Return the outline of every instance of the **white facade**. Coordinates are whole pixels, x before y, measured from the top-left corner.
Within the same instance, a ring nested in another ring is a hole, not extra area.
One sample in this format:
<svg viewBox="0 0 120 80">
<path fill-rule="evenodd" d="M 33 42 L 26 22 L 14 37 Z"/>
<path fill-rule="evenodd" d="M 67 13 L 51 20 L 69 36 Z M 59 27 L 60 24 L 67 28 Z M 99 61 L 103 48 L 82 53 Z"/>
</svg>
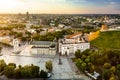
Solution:
<svg viewBox="0 0 120 80">
<path fill-rule="evenodd" d="M 64 28 L 65 25 L 63 24 L 59 24 L 58 27 L 60 28 Z"/>
<path fill-rule="evenodd" d="M 78 34 L 69 35 L 64 37 L 64 39 L 59 40 L 59 53 L 61 53 L 61 55 L 67 55 L 74 54 L 78 49 L 82 51 L 87 50 L 85 49 L 90 49 L 90 43 L 85 40 L 87 40 L 85 36 L 82 35 L 82 33 L 76 33 Z"/>
<path fill-rule="evenodd" d="M 67 55 L 75 53 L 78 49 L 82 51 L 87 50 L 85 49 L 90 49 L 90 43 L 84 43 L 70 44 L 64 44 L 60 43 L 59 46 L 59 51 L 62 55 L 66 55 L 67 53 Z"/>
<path fill-rule="evenodd" d="M 55 55 L 56 54 L 56 50 L 54 49 L 42 48 L 32 48 L 31 52 L 32 54 L 36 54 L 49 55 Z"/>
<path fill-rule="evenodd" d="M 55 55 L 57 51 L 57 43 L 56 42 L 42 41 L 35 41 L 31 43 L 31 47 L 32 45 L 31 50 L 31 54 L 36 54 L 49 55 Z M 53 47 L 50 45 L 55 45 Z"/>
</svg>

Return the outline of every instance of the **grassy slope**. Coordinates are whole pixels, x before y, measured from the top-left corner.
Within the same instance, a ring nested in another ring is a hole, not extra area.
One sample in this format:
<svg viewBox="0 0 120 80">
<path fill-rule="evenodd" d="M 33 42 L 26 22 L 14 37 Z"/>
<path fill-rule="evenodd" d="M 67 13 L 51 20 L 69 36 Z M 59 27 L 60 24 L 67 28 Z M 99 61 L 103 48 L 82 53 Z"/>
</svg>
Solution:
<svg viewBox="0 0 120 80">
<path fill-rule="evenodd" d="M 101 49 L 107 48 L 120 49 L 120 31 L 110 31 L 106 32 L 101 32 L 99 37 L 89 43 L 92 43 L 90 44 L 97 47 Z"/>
</svg>

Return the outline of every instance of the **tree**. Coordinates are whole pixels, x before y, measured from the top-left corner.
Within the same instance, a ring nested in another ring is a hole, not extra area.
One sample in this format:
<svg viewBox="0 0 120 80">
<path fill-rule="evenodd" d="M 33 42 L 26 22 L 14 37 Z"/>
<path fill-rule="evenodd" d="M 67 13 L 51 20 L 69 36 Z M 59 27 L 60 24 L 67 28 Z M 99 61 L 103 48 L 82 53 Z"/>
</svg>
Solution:
<svg viewBox="0 0 120 80">
<path fill-rule="evenodd" d="M 13 66 L 15 70 L 16 67 L 16 64 L 14 63 L 9 63 L 8 66 Z"/>
<path fill-rule="evenodd" d="M 82 61 L 83 62 L 81 59 L 77 59 L 76 61 L 76 65 L 78 68 L 79 70 L 81 66 Z"/>
<path fill-rule="evenodd" d="M 120 76 L 120 70 L 117 70 L 116 73 L 118 77 L 119 78 L 120 78 L 119 74 Z"/>
<path fill-rule="evenodd" d="M 30 67 L 31 69 L 32 78 L 36 78 L 39 77 L 39 67 L 38 66 L 34 66 L 32 63 Z"/>
<path fill-rule="evenodd" d="M 31 78 L 32 75 L 30 66 L 27 65 L 25 66 L 21 69 L 21 74 L 23 78 Z"/>
<path fill-rule="evenodd" d="M 78 49 L 75 53 L 75 57 L 78 58 L 80 58 L 81 54 L 81 51 L 79 50 Z"/>
<path fill-rule="evenodd" d="M 114 73 L 113 75 L 112 73 L 109 79 L 110 80 L 116 80 Z"/>
<path fill-rule="evenodd" d="M 86 63 L 82 62 L 84 63 L 81 63 L 81 67 L 80 67 L 82 71 L 85 71 L 87 68 Z"/>
<path fill-rule="evenodd" d="M 108 80 L 112 74 L 114 74 L 116 69 L 115 66 L 112 66 L 111 68 L 111 64 L 107 63 L 106 62 L 103 66 L 103 76 L 105 80 Z"/>
<path fill-rule="evenodd" d="M 24 78 L 38 78 L 40 74 L 39 74 L 39 68 L 41 67 L 35 66 L 33 64 L 29 65 L 31 66 L 27 65 L 23 67 L 22 67 L 20 64 L 18 68 L 16 68 L 16 64 L 14 63 L 9 63 L 7 66 L 6 63 L 3 61 L 5 60 L 0 60 L 0 68 L 1 72 L 0 73 L 5 75 L 6 77 L 11 78 L 19 79 Z M 44 75 L 46 74 L 47 76 L 47 72 L 46 72 L 42 72 L 41 74 L 42 75 L 42 73 L 44 73 L 43 75 Z"/>
<path fill-rule="evenodd" d="M 116 80 L 115 77 L 110 77 L 110 79 L 108 80 Z"/>
<path fill-rule="evenodd" d="M 22 33 L 18 33 L 17 32 L 16 37 L 22 37 L 24 35 Z"/>
<path fill-rule="evenodd" d="M 18 79 L 22 78 L 21 72 L 21 68 L 16 68 L 14 71 L 14 78 Z"/>
<path fill-rule="evenodd" d="M 14 66 L 11 66 L 7 65 L 4 70 L 4 74 L 9 78 L 13 78 L 14 74 L 14 68 L 15 70 Z"/>
<path fill-rule="evenodd" d="M 32 63 L 31 66 L 29 66 L 27 65 L 21 68 L 21 76 L 24 78 L 35 78 L 39 77 L 39 67 L 38 66 L 34 66 Z"/>
<path fill-rule="evenodd" d="M 116 71 L 116 73 L 120 79 L 119 73 L 120 75 L 120 64 L 118 64 L 116 68 L 117 68 Z"/>
<path fill-rule="evenodd" d="M 47 72 L 46 72 L 42 70 L 40 72 L 40 77 L 43 78 L 47 78 L 47 74 L 48 76 Z"/>
<path fill-rule="evenodd" d="M 81 58 L 81 60 L 85 61 L 84 60 L 86 59 L 86 55 L 82 55 Z"/>
<path fill-rule="evenodd" d="M 53 68 L 52 62 L 51 61 L 47 61 L 45 64 L 46 68 L 49 72 L 51 72 Z"/>
<path fill-rule="evenodd" d="M 110 70 L 108 69 L 103 69 L 103 73 L 102 76 L 103 74 L 103 79 L 106 80 L 108 80 L 111 75 Z"/>
<path fill-rule="evenodd" d="M 58 39 L 63 37 L 63 35 L 61 31 L 56 31 L 58 32 L 54 32 L 54 36 L 56 37 L 57 41 Z"/>
<path fill-rule="evenodd" d="M 0 72 L 4 71 L 4 70 L 6 66 L 6 64 L 4 60 L 0 60 Z"/>
<path fill-rule="evenodd" d="M 90 73 L 93 73 L 95 70 L 95 66 L 92 64 L 90 67 Z"/>
<path fill-rule="evenodd" d="M 90 50 L 91 49 L 87 49 L 83 51 L 82 54 L 83 54 L 87 56 L 89 54 Z"/>
<path fill-rule="evenodd" d="M 118 64 L 116 68 L 118 69 L 116 70 L 120 70 L 120 64 Z"/>
<path fill-rule="evenodd" d="M 85 60 L 86 63 L 90 62 L 90 60 L 91 59 L 87 58 Z"/>
<path fill-rule="evenodd" d="M 72 30 L 70 29 L 65 29 L 67 30 L 62 30 L 62 34 L 65 35 L 73 34 Z"/>
<path fill-rule="evenodd" d="M 110 68 L 110 72 L 114 74 L 116 72 L 116 68 L 117 67 L 113 66 Z"/>
<path fill-rule="evenodd" d="M 103 66 L 104 69 L 110 69 L 111 65 L 109 63 L 105 63 Z"/>
</svg>

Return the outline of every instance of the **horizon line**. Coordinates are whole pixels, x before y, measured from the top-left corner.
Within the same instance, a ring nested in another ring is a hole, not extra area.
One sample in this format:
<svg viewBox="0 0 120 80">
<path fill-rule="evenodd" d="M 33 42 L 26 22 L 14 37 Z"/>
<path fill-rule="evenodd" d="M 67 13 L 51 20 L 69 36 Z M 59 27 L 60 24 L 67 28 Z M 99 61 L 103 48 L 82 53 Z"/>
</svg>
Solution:
<svg viewBox="0 0 120 80">
<path fill-rule="evenodd" d="M 53 15 L 69 15 L 73 14 L 78 15 L 84 15 L 88 14 L 89 15 L 101 14 L 105 15 L 103 14 L 113 14 L 120 15 L 120 13 L 30 13 L 29 11 L 29 14 L 44 14 L 48 15 L 46 14 Z M 27 12 L 23 13 L 0 13 L 0 15 L 3 14 L 26 14 Z"/>
</svg>

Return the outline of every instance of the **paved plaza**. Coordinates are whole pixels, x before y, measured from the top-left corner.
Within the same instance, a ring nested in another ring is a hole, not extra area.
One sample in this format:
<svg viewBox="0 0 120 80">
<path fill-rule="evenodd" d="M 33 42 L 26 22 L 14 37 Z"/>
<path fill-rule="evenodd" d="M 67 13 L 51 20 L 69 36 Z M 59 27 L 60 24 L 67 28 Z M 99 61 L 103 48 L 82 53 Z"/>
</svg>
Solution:
<svg viewBox="0 0 120 80">
<path fill-rule="evenodd" d="M 51 60 L 53 62 L 53 66 L 52 77 L 49 79 L 77 79 L 86 80 L 90 80 L 88 77 L 81 73 L 79 74 L 78 74 L 74 71 L 78 69 L 76 69 L 72 66 L 74 65 L 70 60 L 69 58 L 65 56 L 61 56 L 61 60 L 62 64 L 60 66 L 59 63 L 59 57 L 58 55 L 54 56 L 37 55 L 36 56 L 30 55 L 29 54 L 29 57 L 27 53 L 26 52 L 24 56 L 23 53 L 21 54 L 23 55 L 18 54 L 20 55 L 6 54 L 2 54 L 4 55 L 0 56 L 0 59 L 4 59 L 6 63 L 10 63 L 12 62 L 17 64 L 18 65 L 23 65 L 21 66 L 33 64 L 39 66 L 40 68 L 41 69 L 46 70 L 45 66 L 45 62 L 49 60 Z M 25 52 L 23 51 L 22 52 Z"/>
</svg>

